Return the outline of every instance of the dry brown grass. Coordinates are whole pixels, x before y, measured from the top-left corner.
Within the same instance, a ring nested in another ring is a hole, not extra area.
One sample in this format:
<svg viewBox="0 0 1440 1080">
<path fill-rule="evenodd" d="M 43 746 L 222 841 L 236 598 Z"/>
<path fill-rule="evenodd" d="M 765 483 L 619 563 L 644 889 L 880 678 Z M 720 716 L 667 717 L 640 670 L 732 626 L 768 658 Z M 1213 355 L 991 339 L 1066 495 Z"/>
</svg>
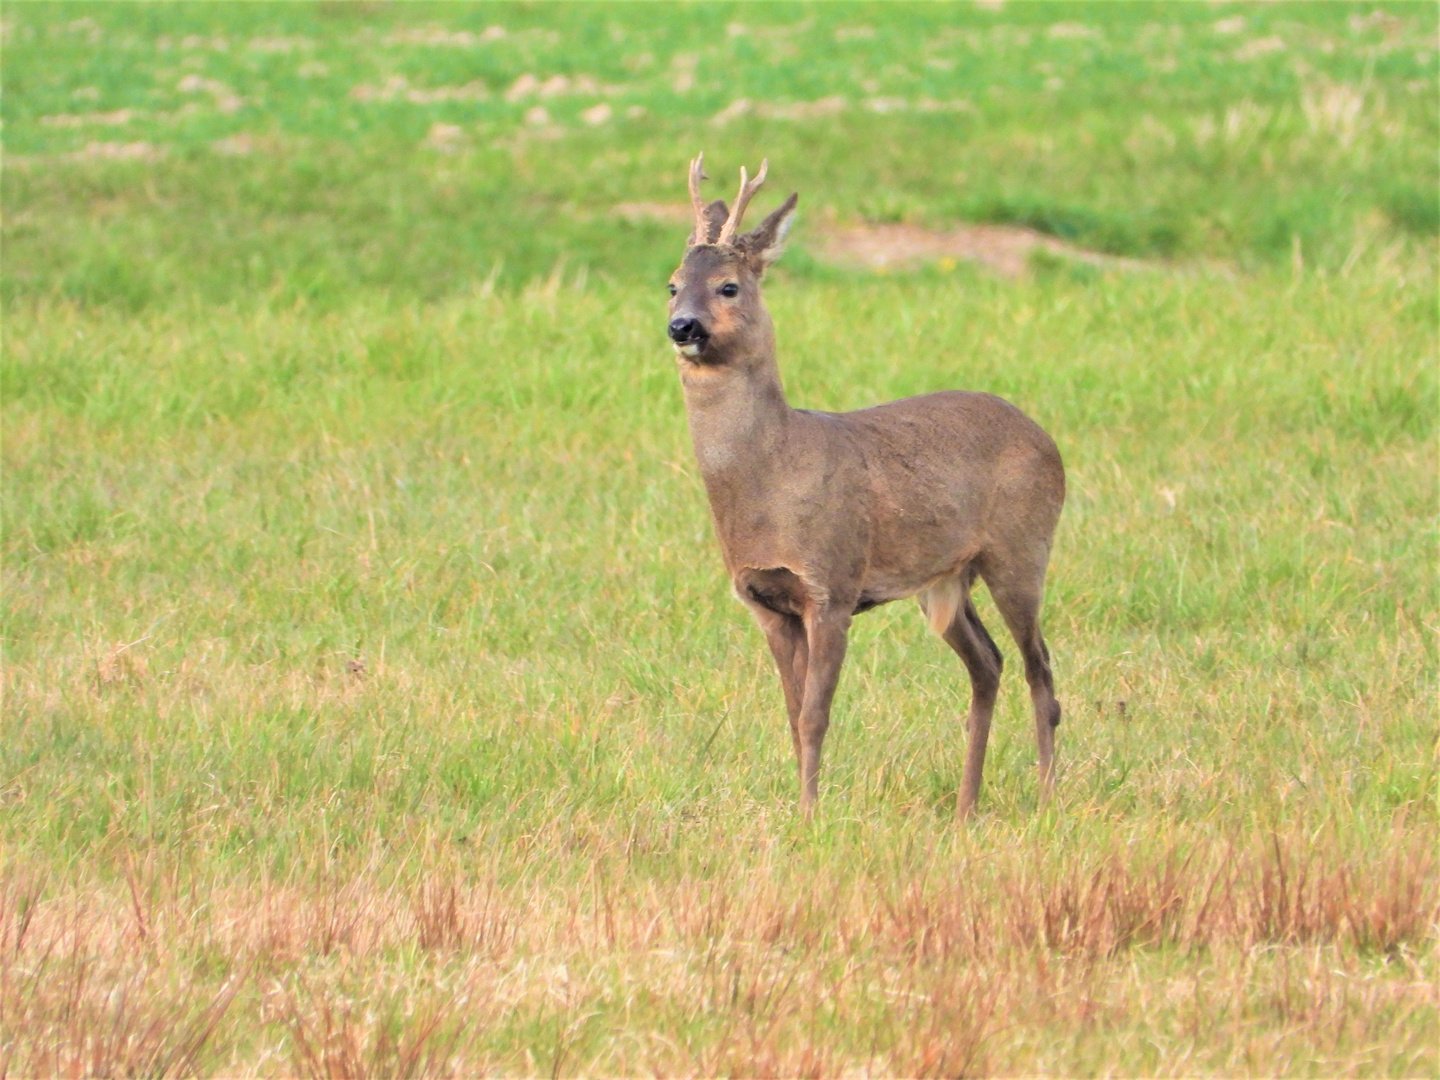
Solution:
<svg viewBox="0 0 1440 1080">
<path fill-rule="evenodd" d="M 515 881 L 434 850 L 391 868 L 379 854 L 367 865 L 289 883 L 201 881 L 137 856 L 117 884 L 64 887 L 10 867 L 0 887 L 0 1075 L 179 1075 L 215 1069 L 328 1077 L 467 1075 L 485 1072 L 816 1076 L 855 1071 L 918 1076 L 1050 1071 L 1060 1059 L 1134 1060 L 1134 1043 L 1183 1031 L 1190 1043 L 1153 1059 L 1158 1072 L 1247 1072 L 1263 1060 L 1287 1072 L 1434 1069 L 1437 994 L 1434 983 L 1439 873 L 1431 829 L 1400 825 L 1379 850 L 1347 850 L 1335 838 L 1277 831 L 1230 839 L 1187 836 L 1158 849 L 1132 841 L 1059 852 L 1023 841 L 999 848 L 962 841 L 952 850 L 928 853 L 911 879 L 807 874 L 780 854 L 750 878 L 724 873 L 662 881 L 627 863 L 621 836 L 594 854 L 584 878 L 561 883 L 541 870 Z M 1038 1036 L 1069 1031 L 1074 1045 L 1059 1049 Z M 1246 1032 L 1266 1031 L 1264 1053 Z"/>
</svg>

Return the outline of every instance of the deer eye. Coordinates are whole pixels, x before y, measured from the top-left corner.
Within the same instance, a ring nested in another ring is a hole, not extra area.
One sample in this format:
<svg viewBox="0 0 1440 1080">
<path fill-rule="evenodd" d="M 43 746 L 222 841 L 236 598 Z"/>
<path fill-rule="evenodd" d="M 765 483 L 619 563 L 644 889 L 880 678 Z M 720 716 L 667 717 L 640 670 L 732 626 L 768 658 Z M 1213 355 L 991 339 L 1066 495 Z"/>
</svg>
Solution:
<svg viewBox="0 0 1440 1080">
<path fill-rule="evenodd" d="M 728 297 L 734 297 L 738 295 L 739 291 L 738 285 L 734 283 L 726 283 L 720 290 L 721 295 Z"/>
<path fill-rule="evenodd" d="M 673 297 L 677 294 L 677 287 L 672 283 L 667 285 L 669 295 Z"/>
</svg>

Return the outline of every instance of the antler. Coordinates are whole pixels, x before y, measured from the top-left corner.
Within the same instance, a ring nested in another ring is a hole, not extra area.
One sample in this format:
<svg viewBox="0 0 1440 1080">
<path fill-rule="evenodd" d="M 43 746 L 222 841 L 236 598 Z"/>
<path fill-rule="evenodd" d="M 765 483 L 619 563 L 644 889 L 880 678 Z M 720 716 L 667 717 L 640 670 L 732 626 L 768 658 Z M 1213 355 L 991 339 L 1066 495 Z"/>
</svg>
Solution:
<svg viewBox="0 0 1440 1080">
<path fill-rule="evenodd" d="M 716 240 L 717 244 L 732 244 L 749 202 L 765 181 L 768 169 L 768 158 L 763 160 L 760 170 L 753 181 L 748 181 L 746 169 L 742 166 L 740 171 L 741 177 L 741 186 L 734 205 Z"/>
<path fill-rule="evenodd" d="M 691 162 L 689 176 L 689 191 L 695 214 L 695 243 L 702 244 L 708 242 L 708 231 L 709 227 L 705 212 L 705 203 L 700 192 L 700 182 L 708 178 L 703 169 L 703 151 Z"/>
</svg>

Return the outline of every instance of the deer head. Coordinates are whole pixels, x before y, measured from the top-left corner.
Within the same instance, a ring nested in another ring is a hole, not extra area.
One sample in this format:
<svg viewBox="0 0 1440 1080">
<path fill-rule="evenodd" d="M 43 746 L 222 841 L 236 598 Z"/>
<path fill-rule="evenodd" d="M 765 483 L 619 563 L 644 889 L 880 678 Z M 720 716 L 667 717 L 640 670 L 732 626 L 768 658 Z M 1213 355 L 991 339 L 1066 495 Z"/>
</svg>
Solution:
<svg viewBox="0 0 1440 1080">
<path fill-rule="evenodd" d="M 771 324 L 760 295 L 760 283 L 766 269 L 780 256 L 799 199 L 794 193 L 750 232 L 737 236 L 747 206 L 766 178 L 769 160 L 765 160 L 753 181 L 742 166 L 740 188 L 732 210 L 721 199 L 706 204 L 700 194 L 703 155 L 698 155 L 690 165 L 689 189 L 696 220 L 681 264 L 670 278 L 669 336 L 679 356 L 693 365 L 719 366 L 748 358 L 767 358 L 774 344 Z"/>
</svg>

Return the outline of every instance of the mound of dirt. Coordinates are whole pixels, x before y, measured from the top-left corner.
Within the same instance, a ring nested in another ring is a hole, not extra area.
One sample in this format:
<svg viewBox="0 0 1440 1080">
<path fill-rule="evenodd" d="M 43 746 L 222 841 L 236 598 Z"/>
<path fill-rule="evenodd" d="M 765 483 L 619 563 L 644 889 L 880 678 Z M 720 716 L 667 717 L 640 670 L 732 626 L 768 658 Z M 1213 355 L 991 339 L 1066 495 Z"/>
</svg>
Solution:
<svg viewBox="0 0 1440 1080">
<path fill-rule="evenodd" d="M 910 269 L 947 260 L 970 260 L 1007 277 L 1024 274 L 1034 253 L 1040 251 L 1061 258 L 1110 269 L 1139 269 L 1145 265 L 1137 260 L 1122 259 L 1079 248 L 1032 229 L 1001 225 L 961 225 L 940 232 L 904 224 L 849 226 L 824 230 L 813 240 L 816 256 L 834 264 L 874 270 Z"/>
<path fill-rule="evenodd" d="M 966 224 L 939 231 L 903 224 L 833 226 L 821 224 L 809 229 L 812 250 L 819 259 L 836 265 L 879 272 L 916 269 L 925 265 L 963 260 L 975 262 L 1001 275 L 1012 277 L 1025 273 L 1035 252 L 1040 252 L 1106 269 L 1138 270 L 1149 266 L 1142 261 L 1115 257 L 1080 248 L 1035 230 L 1018 226 Z M 614 214 L 628 221 L 652 220 L 672 225 L 690 225 L 693 211 L 687 204 L 649 203 L 626 203 L 615 206 Z"/>
<path fill-rule="evenodd" d="M 650 202 L 619 203 L 613 209 L 614 214 L 624 220 L 632 222 L 651 221 L 674 225 L 693 225 L 694 213 L 690 204 L 674 204 Z"/>
</svg>

